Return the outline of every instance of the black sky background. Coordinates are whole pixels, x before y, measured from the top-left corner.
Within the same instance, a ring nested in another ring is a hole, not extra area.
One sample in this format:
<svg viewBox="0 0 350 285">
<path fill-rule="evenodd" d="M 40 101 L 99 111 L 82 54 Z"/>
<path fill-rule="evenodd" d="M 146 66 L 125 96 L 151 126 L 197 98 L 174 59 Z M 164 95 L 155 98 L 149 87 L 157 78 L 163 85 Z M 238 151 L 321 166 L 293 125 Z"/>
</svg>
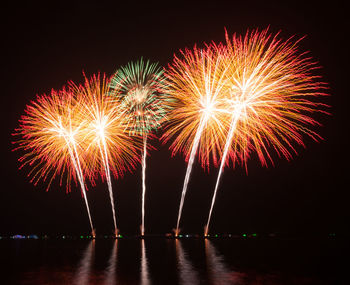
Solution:
<svg viewBox="0 0 350 285">
<path fill-rule="evenodd" d="M 231 33 L 244 34 L 247 29 L 270 27 L 271 32 L 281 31 L 281 36 L 285 39 L 293 35 L 306 37 L 300 44 L 300 51 L 308 51 L 323 68 L 318 72 L 329 85 L 330 96 L 323 101 L 331 106 L 331 116 L 316 115 L 323 126 L 316 129 L 325 140 L 318 143 L 305 138 L 306 149 L 297 146 L 298 154 L 291 162 L 276 158 L 274 167 L 262 168 L 256 156 L 252 156 L 248 164 L 248 176 L 242 168 L 225 169 L 212 220 L 212 232 L 238 232 L 324 233 L 335 232 L 341 234 L 349 234 L 349 205 L 348 182 L 349 171 L 348 120 L 348 48 L 345 44 L 349 28 L 345 6 L 335 1 L 325 3 L 321 1 L 278 3 L 267 2 L 238 4 L 234 1 L 208 3 L 181 2 L 146 3 L 140 4 L 136 2 L 92 3 L 82 1 L 69 3 L 51 4 L 6 4 L 1 8 L 2 68 L 1 115 L 2 121 L 0 207 L 0 235 L 19 233 L 31 233 L 48 234 L 89 232 L 89 226 L 85 206 L 78 187 L 73 186 L 69 194 L 55 182 L 47 193 L 46 186 L 42 183 L 35 187 L 27 179 L 28 168 L 18 171 L 20 152 L 12 152 L 11 136 L 25 107 L 37 94 L 48 93 L 52 88 L 59 89 L 69 80 L 81 83 L 83 69 L 88 76 L 100 71 L 110 75 L 119 67 L 142 56 L 166 66 L 180 49 L 213 41 L 224 41 L 224 27 Z M 151 233 L 167 233 L 175 226 L 186 165 L 180 153 L 172 158 L 167 146 L 154 141 L 157 151 L 153 151 L 147 161 L 146 232 Z M 217 173 L 213 167 L 208 173 L 195 164 L 183 211 L 182 227 L 185 232 L 202 233 L 207 216 Z M 123 179 L 113 181 L 117 211 L 117 222 L 122 233 L 135 234 L 139 231 L 141 208 L 141 166 L 133 174 L 127 173 Z M 99 183 L 97 187 L 89 189 L 88 196 L 94 223 L 98 233 L 111 233 L 113 229 L 111 212 L 106 184 Z"/>
</svg>

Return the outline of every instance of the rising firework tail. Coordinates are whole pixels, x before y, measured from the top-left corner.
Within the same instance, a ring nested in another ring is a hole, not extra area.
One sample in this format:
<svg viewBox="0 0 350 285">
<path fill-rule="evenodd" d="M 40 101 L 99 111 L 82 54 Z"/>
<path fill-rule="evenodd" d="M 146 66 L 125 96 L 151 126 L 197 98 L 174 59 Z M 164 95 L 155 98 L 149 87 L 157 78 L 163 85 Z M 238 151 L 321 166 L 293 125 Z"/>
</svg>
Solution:
<svg viewBox="0 0 350 285">
<path fill-rule="evenodd" d="M 180 200 L 175 236 L 179 235 L 182 212 L 193 165 L 198 160 L 201 166 L 208 171 L 212 164 L 219 169 L 204 233 L 208 237 L 209 227 L 218 189 L 225 167 L 239 165 L 248 170 L 247 163 L 253 153 L 264 167 L 274 163 L 274 155 L 289 160 L 296 154 L 299 146 L 305 147 L 305 136 L 317 141 L 323 138 L 315 131 L 319 124 L 313 115 L 320 112 L 328 114 L 327 105 L 322 103 L 321 97 L 327 95 L 327 85 L 316 72 L 319 66 L 307 53 L 299 52 L 299 40 L 294 37 L 284 40 L 277 34 L 271 33 L 266 29 L 261 31 L 254 30 L 243 36 L 226 34 L 226 42 L 217 44 L 213 42 L 201 48 L 186 49 L 176 56 L 165 71 L 155 63 L 141 59 L 118 69 L 111 78 L 99 74 L 88 77 L 84 74 L 84 84 L 70 83 L 59 91 L 52 90 L 50 94 L 39 96 L 29 104 L 19 122 L 19 128 L 15 130 L 15 149 L 24 152 L 19 160 L 22 168 L 30 168 L 28 175 L 32 183 L 45 182 L 48 190 L 54 179 L 59 178 L 60 185 L 65 184 L 68 193 L 72 183 L 79 184 L 86 205 L 93 237 L 95 235 L 86 194 L 86 179 L 94 186 L 99 177 L 106 180 L 112 207 L 115 235 L 118 235 L 111 176 L 119 178 L 127 171 L 133 171 L 140 161 L 142 166 L 142 211 L 141 236 L 145 231 L 146 156 L 152 147 L 149 141 L 155 137 L 155 132 L 164 126 L 164 131 L 161 140 L 165 143 L 171 140 L 170 148 L 173 154 L 182 153 L 188 163 Z"/>
<path fill-rule="evenodd" d="M 290 160 L 297 151 L 293 144 L 305 146 L 303 140 L 305 135 L 316 141 L 322 139 L 312 128 L 320 124 L 310 116 L 316 112 L 328 113 L 325 109 L 330 106 L 321 103 L 319 98 L 326 95 L 327 84 L 321 81 L 319 76 L 314 74 L 315 69 L 320 67 L 305 53 L 298 52 L 298 40 L 289 39 L 284 41 L 276 35 L 269 34 L 267 29 L 260 32 L 258 30 L 246 33 L 244 37 L 233 35 L 232 40 L 226 32 L 226 54 L 228 70 L 226 84 L 228 90 L 227 95 L 227 109 L 231 114 L 230 128 L 226 140 L 217 178 L 204 235 L 208 235 L 209 227 L 219 184 L 225 166 L 231 158 L 233 165 L 238 162 L 244 164 L 247 171 L 247 160 L 252 152 L 256 153 L 262 165 L 267 167 L 267 161 L 273 162 L 271 150 L 276 152 L 278 156 Z"/>
<path fill-rule="evenodd" d="M 173 62 L 168 68 L 166 73 L 169 83 L 169 92 L 174 99 L 172 109 L 169 115 L 170 119 L 162 138 L 165 142 L 174 137 L 171 147 L 173 155 L 178 152 L 182 152 L 188 162 L 180 203 L 175 235 L 179 234 L 179 227 L 183 206 L 192 168 L 196 156 L 197 154 L 202 166 L 208 168 L 211 160 L 216 164 L 222 153 L 222 146 L 226 139 L 226 134 L 229 127 L 229 113 L 225 110 L 224 99 L 225 92 L 224 85 L 226 78 L 227 69 L 223 63 L 224 58 L 221 52 L 222 46 L 207 45 L 204 50 L 195 47 L 192 51 L 187 49 L 181 53 L 182 57 L 175 57 Z"/>
<path fill-rule="evenodd" d="M 111 179 L 111 172 L 117 177 L 122 176 L 125 171 L 134 169 L 136 165 L 140 160 L 138 153 L 141 144 L 137 142 L 137 137 L 132 138 L 124 131 L 128 128 L 123 117 L 125 110 L 120 108 L 116 101 L 107 96 L 109 92 L 109 81 L 105 76 L 95 75 L 89 79 L 84 75 L 84 84 L 78 85 L 70 81 L 67 87 L 59 91 L 52 91 L 50 95 L 38 96 L 36 101 L 27 106 L 24 116 L 20 119 L 20 126 L 16 131 L 15 135 L 21 138 L 14 143 L 25 153 L 20 159 L 21 167 L 28 166 L 32 167 L 29 173 L 32 183 L 37 184 L 40 179 L 46 182 L 49 178 L 48 188 L 55 177 L 60 176 L 60 184 L 65 183 L 69 192 L 72 179 L 79 182 L 81 190 L 87 209 L 91 228 L 94 233 L 86 192 L 86 177 L 94 185 L 98 175 L 107 180 L 108 188 L 111 201 L 115 231 L 117 231 Z"/>
<path fill-rule="evenodd" d="M 60 185 L 65 175 L 67 191 L 70 189 L 71 180 L 79 181 L 81 192 L 85 202 L 92 232 L 94 231 L 90 210 L 86 194 L 86 188 L 84 178 L 85 162 L 81 159 L 82 147 L 78 139 L 82 131 L 82 126 L 79 115 L 79 105 L 70 91 L 64 88 L 59 91 L 52 91 L 50 95 L 46 95 L 38 96 L 36 101 L 32 101 L 30 105 L 26 106 L 25 114 L 20 121 L 20 125 L 15 134 L 21 138 L 15 142 L 18 146 L 15 150 L 20 149 L 26 153 L 19 160 L 21 163 L 21 168 L 25 166 L 31 167 L 29 174 L 32 183 L 36 184 L 41 180 L 45 181 L 49 179 L 47 190 L 50 186 L 52 181 L 56 176 L 60 176 Z"/>
<path fill-rule="evenodd" d="M 224 83 L 226 70 L 222 62 L 224 58 L 221 52 L 221 46 L 208 45 L 203 50 L 196 47 L 192 50 L 187 49 L 181 52 L 182 57 L 175 56 L 173 62 L 165 72 L 169 82 L 169 92 L 174 99 L 172 103 L 172 109 L 169 114 L 169 120 L 162 138 L 165 143 L 174 137 L 170 147 L 173 155 L 179 152 L 184 154 L 186 161 L 190 160 L 190 155 L 195 143 L 196 132 L 203 125 L 203 133 L 199 138 L 200 142 L 199 145 L 198 158 L 203 168 L 209 168 L 211 160 L 216 165 L 220 159 L 222 146 L 225 140 L 226 130 L 229 126 L 228 121 L 229 116 L 228 112 L 223 112 L 224 108 Z"/>
<path fill-rule="evenodd" d="M 118 233 L 116 218 L 115 205 L 112 185 L 111 172 L 117 178 L 123 175 L 126 170 L 132 171 L 140 160 L 138 154 L 138 142 L 136 137 L 132 138 L 125 131 L 128 126 L 127 122 L 124 118 L 125 113 L 125 109 L 121 108 L 120 104 L 109 95 L 109 80 L 106 76 L 94 75 L 89 79 L 84 75 L 84 84 L 78 85 L 70 82 L 70 88 L 79 102 L 81 107 L 80 112 L 83 119 L 83 132 L 81 141 L 83 146 L 85 158 L 89 165 L 89 176 L 93 181 L 97 172 L 103 179 L 106 178 L 111 205 L 115 233 Z"/>
<path fill-rule="evenodd" d="M 145 61 L 141 58 L 138 62 L 131 62 L 125 66 L 118 69 L 116 73 L 112 76 L 110 85 L 111 97 L 119 103 L 125 111 L 124 118 L 131 136 L 141 136 L 143 140 L 142 161 L 142 204 L 141 225 L 140 229 L 142 237 L 145 232 L 145 204 L 146 182 L 146 157 L 150 144 L 146 142 L 155 135 L 151 133 L 160 128 L 167 119 L 167 115 L 169 111 L 172 97 L 168 95 L 167 88 L 167 82 L 164 74 L 164 70 L 159 67 L 157 63 L 150 63 L 150 61 Z"/>
<path fill-rule="evenodd" d="M 313 74 L 318 65 L 304 53 L 298 53 L 297 42 L 292 38 L 284 41 L 275 36 L 268 34 L 268 30 L 248 32 L 245 37 L 233 36 L 232 40 L 226 32 L 226 44 L 211 44 L 202 49 L 185 50 L 182 54 L 182 58 L 175 57 L 166 74 L 168 78 L 170 92 L 176 101 L 173 111 L 169 113 L 170 121 L 163 137 L 166 141 L 175 137 L 170 147 L 173 153 L 183 152 L 188 164 L 180 205 L 177 226 L 178 230 L 184 200 L 193 163 L 197 155 L 202 167 L 209 167 L 211 158 L 215 165 L 219 165 L 219 171 L 205 232 L 207 236 L 212 211 L 219 183 L 224 167 L 231 160 L 234 165 L 238 163 L 247 169 L 247 161 L 252 153 L 256 153 L 262 165 L 267 167 L 268 161 L 273 162 L 271 151 L 275 151 L 278 155 L 290 160 L 296 152 L 295 143 L 304 146 L 303 139 L 305 135 L 317 140 L 322 139 L 312 128 L 319 123 L 310 116 L 315 112 L 325 112 L 326 105 L 319 102 L 318 98 L 325 95 L 326 84 L 320 81 L 319 76 Z"/>
</svg>

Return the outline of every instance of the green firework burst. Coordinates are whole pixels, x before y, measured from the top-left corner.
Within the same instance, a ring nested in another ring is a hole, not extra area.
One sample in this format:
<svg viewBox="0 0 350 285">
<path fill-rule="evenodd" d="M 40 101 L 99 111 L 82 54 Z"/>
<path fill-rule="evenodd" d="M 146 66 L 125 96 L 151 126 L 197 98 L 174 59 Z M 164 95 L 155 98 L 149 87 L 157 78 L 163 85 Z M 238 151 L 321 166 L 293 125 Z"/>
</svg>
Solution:
<svg viewBox="0 0 350 285">
<path fill-rule="evenodd" d="M 128 120 L 129 131 L 131 135 L 137 135 L 144 136 L 159 128 L 163 122 L 167 120 L 166 116 L 170 108 L 168 103 L 172 100 L 167 91 L 167 84 L 163 69 L 156 63 L 150 63 L 149 59 L 145 62 L 142 58 L 138 61 L 129 63 L 121 68 L 112 76 L 110 85 L 111 95 L 115 97 L 121 104 L 124 108 L 126 116 L 126 120 Z"/>
</svg>

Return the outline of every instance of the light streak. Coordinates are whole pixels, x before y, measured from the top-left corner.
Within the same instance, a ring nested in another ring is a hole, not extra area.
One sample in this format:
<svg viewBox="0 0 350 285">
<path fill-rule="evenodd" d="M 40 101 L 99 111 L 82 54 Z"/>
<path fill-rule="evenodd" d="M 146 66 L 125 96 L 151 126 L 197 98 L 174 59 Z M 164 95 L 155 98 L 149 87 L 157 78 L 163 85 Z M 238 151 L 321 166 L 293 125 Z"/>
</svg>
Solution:
<svg viewBox="0 0 350 285">
<path fill-rule="evenodd" d="M 147 139 L 152 137 L 152 132 L 160 128 L 163 123 L 167 120 L 167 114 L 170 108 L 169 103 L 172 99 L 167 92 L 167 83 L 162 70 L 156 63 L 150 63 L 150 61 L 144 61 L 141 57 L 141 61 L 131 62 L 124 66 L 118 69 L 111 79 L 110 87 L 111 91 L 111 95 L 115 98 L 125 111 L 125 119 L 128 129 L 130 135 L 142 137 L 144 146 L 142 153 L 142 193 L 141 235 L 145 235 L 145 206 L 146 184 L 146 168 L 147 146 Z"/>
</svg>

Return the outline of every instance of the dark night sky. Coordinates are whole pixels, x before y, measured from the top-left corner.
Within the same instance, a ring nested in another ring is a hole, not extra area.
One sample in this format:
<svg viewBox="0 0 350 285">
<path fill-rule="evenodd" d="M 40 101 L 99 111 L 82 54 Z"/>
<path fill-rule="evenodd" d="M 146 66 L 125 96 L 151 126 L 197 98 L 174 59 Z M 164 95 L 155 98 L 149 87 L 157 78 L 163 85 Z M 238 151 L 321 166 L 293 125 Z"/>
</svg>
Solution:
<svg viewBox="0 0 350 285">
<path fill-rule="evenodd" d="M 3 7 L 1 21 L 2 55 L 1 68 L 3 89 L 1 93 L 2 138 L 1 147 L 0 234 L 25 233 L 72 233 L 89 232 L 89 226 L 85 207 L 78 188 L 74 187 L 69 195 L 55 183 L 47 193 L 43 184 L 34 187 L 26 176 L 28 169 L 18 171 L 20 153 L 12 152 L 11 134 L 17 126 L 26 104 L 38 94 L 47 93 L 52 88 L 58 89 L 69 80 L 81 82 L 83 69 L 88 75 L 100 71 L 110 76 L 118 67 L 142 56 L 165 66 L 171 61 L 174 53 L 183 48 L 211 41 L 224 41 L 224 26 L 231 33 L 236 32 L 242 34 L 248 29 L 270 27 L 271 32 L 281 31 L 282 37 L 308 35 L 300 44 L 300 51 L 308 50 L 323 68 L 319 71 L 325 81 L 329 83 L 331 96 L 323 101 L 331 106 L 332 116 L 318 116 L 323 127 L 316 129 L 326 140 L 317 143 L 306 138 L 306 149 L 297 146 L 299 154 L 290 162 L 276 158 L 274 167 L 262 168 L 254 155 L 248 163 L 248 176 L 241 168 L 225 170 L 212 221 L 212 230 L 220 232 L 302 232 L 319 233 L 326 232 L 349 233 L 349 195 L 347 190 L 348 162 L 348 118 L 346 114 L 348 95 L 348 49 L 345 43 L 348 27 L 344 7 L 335 1 L 324 2 L 290 1 L 285 4 L 269 3 L 265 1 L 236 5 L 234 1 L 194 4 L 166 4 L 159 5 L 148 3 L 140 6 L 133 0 L 129 4 L 106 5 L 83 2 L 45 6 L 37 4 L 14 4 Z M 181 154 L 171 158 L 168 148 L 155 141 L 156 148 L 148 159 L 146 215 L 146 231 L 153 233 L 167 233 L 175 226 L 178 207 L 186 165 Z M 194 168 L 184 208 L 182 226 L 185 232 L 201 233 L 206 219 L 217 172 L 213 167 L 208 174 L 196 164 Z M 140 220 L 141 167 L 132 174 L 128 173 L 122 180 L 113 181 L 116 198 L 118 224 L 122 232 L 132 234 L 138 231 Z M 88 192 L 93 219 L 99 234 L 112 232 L 112 219 L 106 185 L 100 184 Z"/>
</svg>

